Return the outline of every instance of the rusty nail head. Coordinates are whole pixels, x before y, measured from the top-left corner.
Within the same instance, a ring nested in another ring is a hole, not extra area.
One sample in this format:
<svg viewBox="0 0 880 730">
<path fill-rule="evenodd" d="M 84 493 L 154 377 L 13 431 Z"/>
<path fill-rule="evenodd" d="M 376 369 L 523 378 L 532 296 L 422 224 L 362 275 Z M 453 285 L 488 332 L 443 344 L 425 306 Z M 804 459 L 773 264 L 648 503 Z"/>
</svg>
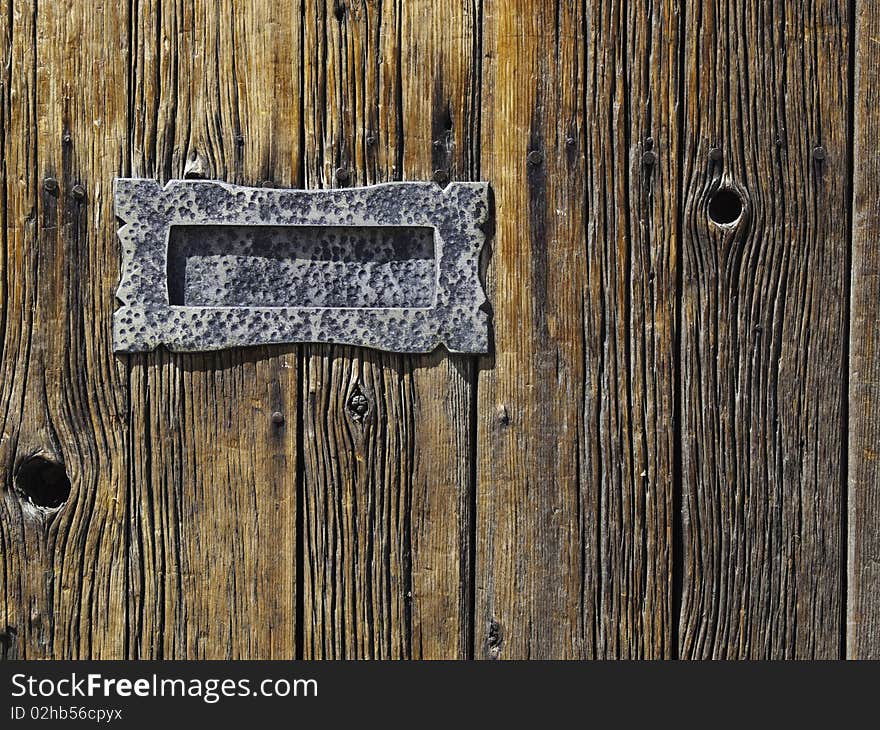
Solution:
<svg viewBox="0 0 880 730">
<path fill-rule="evenodd" d="M 285 422 L 285 418 L 283 414 L 279 411 L 272 412 L 271 419 L 272 423 L 276 425 L 281 425 Z"/>
<path fill-rule="evenodd" d="M 825 160 L 827 156 L 826 149 L 822 146 L 817 146 L 813 151 L 813 156 L 815 160 L 820 161 Z"/>
<path fill-rule="evenodd" d="M 723 152 L 721 148 L 715 147 L 710 150 L 709 155 L 710 160 L 717 162 L 721 161 L 723 158 Z"/>
<path fill-rule="evenodd" d="M 528 153 L 527 159 L 529 163 L 536 166 L 541 164 L 543 161 L 543 154 L 538 150 L 533 150 Z"/>
<path fill-rule="evenodd" d="M 343 167 L 338 167 L 335 173 L 336 179 L 341 182 L 345 182 L 349 180 L 350 174 L 347 168 Z"/>
<path fill-rule="evenodd" d="M 433 176 L 433 180 L 437 183 L 442 185 L 448 182 L 450 178 L 449 173 L 445 170 L 439 169 L 434 171 Z"/>
<path fill-rule="evenodd" d="M 642 158 L 644 166 L 653 166 L 656 161 L 657 157 L 655 152 L 649 150 L 644 153 Z"/>
<path fill-rule="evenodd" d="M 240 146 L 244 145 L 244 136 L 240 133 L 235 135 L 235 141 L 236 145 Z"/>
<path fill-rule="evenodd" d="M 84 200 L 86 195 L 84 187 L 78 184 L 71 189 L 71 195 L 75 200 L 80 201 Z"/>
<path fill-rule="evenodd" d="M 58 183 L 56 179 L 51 177 L 44 178 L 43 184 L 44 190 L 50 193 L 55 193 L 58 189 Z"/>
<path fill-rule="evenodd" d="M 368 133 L 366 136 L 365 140 L 367 144 L 371 146 L 375 144 L 376 140 L 376 136 L 372 133 Z"/>
<path fill-rule="evenodd" d="M 62 140 L 64 144 L 70 144 L 72 140 L 72 138 L 69 132 L 65 132 L 63 135 Z"/>
<path fill-rule="evenodd" d="M 572 136 L 568 136 L 565 141 L 567 146 L 571 146 L 575 145 L 576 141 L 576 138 Z"/>
<path fill-rule="evenodd" d="M 653 150 L 654 146 L 654 141 L 652 137 L 647 137 L 645 140 L 644 146 L 646 150 Z"/>
</svg>

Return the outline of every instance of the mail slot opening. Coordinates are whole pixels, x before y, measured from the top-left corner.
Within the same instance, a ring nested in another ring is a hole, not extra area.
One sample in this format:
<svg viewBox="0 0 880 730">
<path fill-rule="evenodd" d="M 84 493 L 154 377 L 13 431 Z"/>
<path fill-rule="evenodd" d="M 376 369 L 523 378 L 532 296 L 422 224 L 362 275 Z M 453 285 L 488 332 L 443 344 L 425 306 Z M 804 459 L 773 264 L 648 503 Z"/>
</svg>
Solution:
<svg viewBox="0 0 880 730">
<path fill-rule="evenodd" d="M 437 268 L 435 259 L 434 228 L 398 226 L 303 226 L 175 225 L 169 229 L 167 268 L 169 301 L 171 305 L 198 307 L 419 308 L 434 306 Z"/>
</svg>

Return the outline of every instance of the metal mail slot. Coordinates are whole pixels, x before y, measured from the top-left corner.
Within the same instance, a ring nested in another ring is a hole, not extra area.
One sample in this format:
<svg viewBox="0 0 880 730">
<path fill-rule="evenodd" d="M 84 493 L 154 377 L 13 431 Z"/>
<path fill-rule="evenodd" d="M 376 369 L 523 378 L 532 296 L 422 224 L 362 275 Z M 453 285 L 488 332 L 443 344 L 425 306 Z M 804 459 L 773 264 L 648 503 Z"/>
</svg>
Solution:
<svg viewBox="0 0 880 730">
<path fill-rule="evenodd" d="M 149 179 L 117 179 L 115 185 L 116 215 L 121 219 L 122 271 L 117 296 L 122 305 L 114 314 L 113 348 L 118 352 L 148 351 L 161 344 L 174 351 L 191 351 L 274 343 L 321 342 L 357 345 L 398 352 L 430 352 L 442 343 L 451 352 L 485 353 L 489 347 L 488 317 L 479 270 L 489 212 L 488 183 L 452 183 L 444 189 L 433 183 L 389 183 L 370 187 L 320 191 L 242 187 L 216 181 L 174 180 L 163 187 Z"/>
</svg>

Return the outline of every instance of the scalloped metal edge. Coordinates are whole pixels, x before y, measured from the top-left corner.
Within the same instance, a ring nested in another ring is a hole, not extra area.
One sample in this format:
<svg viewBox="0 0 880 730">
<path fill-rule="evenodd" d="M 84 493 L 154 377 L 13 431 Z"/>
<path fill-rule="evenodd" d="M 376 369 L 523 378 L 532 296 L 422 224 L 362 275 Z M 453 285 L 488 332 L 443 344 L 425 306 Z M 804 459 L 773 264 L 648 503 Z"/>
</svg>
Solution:
<svg viewBox="0 0 880 730">
<path fill-rule="evenodd" d="M 490 214 L 489 183 L 454 182 L 443 188 L 431 182 L 392 182 L 373 186 L 326 190 L 308 190 L 244 187 L 220 181 L 172 180 L 162 187 L 153 179 L 119 178 L 113 183 L 116 214 L 123 224 L 118 231 L 121 248 L 121 276 L 116 295 L 121 304 L 113 315 L 113 348 L 118 353 L 144 352 L 162 345 L 173 351 L 185 352 L 282 343 L 336 343 L 404 353 L 427 353 L 443 344 L 449 352 L 482 354 L 489 351 L 489 316 L 482 308 L 487 299 L 478 274 Z M 175 225 L 427 226 L 435 229 L 436 293 L 433 307 L 411 308 L 257 307 L 208 307 L 172 306 L 169 302 L 167 267 L 169 229 Z"/>
</svg>

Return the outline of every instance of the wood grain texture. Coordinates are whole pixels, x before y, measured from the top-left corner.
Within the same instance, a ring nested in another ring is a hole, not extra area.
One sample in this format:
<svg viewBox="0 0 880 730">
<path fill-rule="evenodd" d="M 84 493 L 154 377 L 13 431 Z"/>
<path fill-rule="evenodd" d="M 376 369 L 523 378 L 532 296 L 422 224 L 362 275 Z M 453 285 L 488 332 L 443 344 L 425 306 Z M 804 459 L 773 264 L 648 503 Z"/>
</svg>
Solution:
<svg viewBox="0 0 880 730">
<path fill-rule="evenodd" d="M 880 466 L 880 252 L 880 128 L 877 123 L 879 10 L 867 2 L 740 0 L 433 0 L 133 0 L 129 3 L 0 1 L 0 658 L 834 658 L 880 658 Z M 109 330 L 119 263 L 111 190 L 117 176 L 217 178 L 237 183 L 322 188 L 404 180 L 490 180 L 495 194 L 495 230 L 487 263 L 495 352 L 479 359 L 458 355 L 405 356 L 323 344 L 204 353 L 113 356 Z M 65 467 L 73 488 L 61 508 L 37 508 L 22 491 L 22 466 L 35 456 Z M 719 190 L 731 191 L 745 209 L 730 225 L 711 221 Z"/>
<path fill-rule="evenodd" d="M 843 438 L 848 241 L 847 237 L 849 21 L 846 4 L 822 0 L 781 5 L 768 0 L 720 1 L 689 7 L 685 22 L 683 111 L 682 406 L 682 466 L 684 567 L 680 623 L 680 655 L 684 658 L 834 658 L 840 654 L 842 603 Z M 745 205 L 740 219 L 729 226 L 715 225 L 708 216 L 709 201 L 720 187 L 735 190 Z M 722 151 L 722 159 L 709 159 L 713 147 Z"/>
<path fill-rule="evenodd" d="M 853 659 L 880 659 L 880 246 L 880 122 L 876 109 L 880 91 L 880 66 L 875 62 L 880 48 L 880 7 L 870 2 L 858 2 L 856 20 L 854 86 L 854 182 L 850 326 L 848 468 L 848 559 L 846 656 Z"/>
<path fill-rule="evenodd" d="M 118 268 L 109 180 L 124 170 L 126 162 L 125 132 L 127 123 L 125 59 L 127 28 L 123 12 L 110 4 L 89 10 L 70 3 L 13 3 L 0 8 L 3 69 L 3 238 L 2 395 L 0 559 L 4 618 L 3 655 L 20 658 L 119 657 L 125 636 L 126 391 L 125 367 L 109 351 L 109 323 Z M 56 509 L 40 508 L 23 496 L 18 479 L 23 463 L 34 455 L 64 467 L 72 486 L 69 501 Z M 83 200 L 71 196 L 75 185 L 83 185 Z"/>
<path fill-rule="evenodd" d="M 131 358 L 131 564 L 129 652 L 133 658 L 294 658 L 296 651 L 296 599 L 297 351 L 291 346 L 188 355 L 161 351 Z M 249 3 L 243 13 L 231 2 L 165 2 L 145 0 L 132 8 L 132 175 L 148 177 L 207 177 L 247 184 L 270 180 L 281 186 L 295 184 L 298 166 L 300 25 L 298 8 L 286 1 Z M 283 423 L 272 422 L 275 411 L 283 415 Z"/>
<path fill-rule="evenodd" d="M 672 540 L 675 290 L 676 152 L 677 17 L 671 3 L 525 2 L 510 4 L 486 3 L 486 40 L 484 172 L 496 189 L 497 238 L 490 271 L 495 321 L 495 357 L 482 364 L 479 383 L 477 522 L 477 656 L 504 658 L 662 657 L 672 654 Z M 651 146 L 658 164 L 642 167 L 642 154 Z"/>
<path fill-rule="evenodd" d="M 439 352 L 423 357 L 400 356 L 341 347 L 308 346 L 303 367 L 304 515 L 304 654 L 305 658 L 462 658 L 468 655 L 470 624 L 470 424 L 472 365 L 467 358 Z M 381 2 L 369 1 L 306 3 L 304 19 L 304 74 L 305 186 L 327 187 L 405 179 L 426 180 L 439 168 L 455 179 L 470 179 L 475 172 L 475 137 L 479 60 L 475 52 L 479 21 L 476 3 L 460 0 L 439 2 Z"/>
<path fill-rule="evenodd" d="M 439 351 L 430 356 L 413 360 L 417 403 L 413 448 L 415 456 L 412 504 L 412 658 L 437 659 L 463 659 L 472 657 L 473 608 L 472 601 L 473 500 L 475 459 L 476 358 Z M 403 178 L 415 180 L 480 180 L 481 82 L 482 13 L 480 0 L 420 0 L 401 3 L 401 54 L 400 69 L 403 128 Z"/>
<path fill-rule="evenodd" d="M 593 599 L 590 620 L 594 627 L 593 656 L 601 658 L 665 658 L 673 656 L 673 548 L 675 460 L 676 301 L 679 146 L 677 123 L 679 60 L 677 51 L 680 26 L 679 5 L 671 2 L 595 3 L 587 4 L 586 67 L 586 125 L 587 195 L 587 286 L 584 296 L 585 387 L 582 464 L 585 470 L 583 513 L 593 540 L 585 570 Z"/>
<path fill-rule="evenodd" d="M 592 541 L 583 512 L 581 444 L 585 371 L 583 347 L 583 305 L 580 293 L 586 288 L 585 179 L 582 138 L 584 58 L 576 38 L 583 23 L 578 3 L 526 2 L 500 4 L 486 2 L 483 169 L 495 192 L 496 229 L 489 283 L 494 315 L 494 357 L 481 362 L 478 390 L 478 444 L 476 606 L 476 656 L 492 658 L 572 658 L 589 656 L 591 636 L 582 589 L 586 544 Z M 579 140 L 574 150 L 566 151 L 565 140 L 569 135 Z"/>
</svg>

